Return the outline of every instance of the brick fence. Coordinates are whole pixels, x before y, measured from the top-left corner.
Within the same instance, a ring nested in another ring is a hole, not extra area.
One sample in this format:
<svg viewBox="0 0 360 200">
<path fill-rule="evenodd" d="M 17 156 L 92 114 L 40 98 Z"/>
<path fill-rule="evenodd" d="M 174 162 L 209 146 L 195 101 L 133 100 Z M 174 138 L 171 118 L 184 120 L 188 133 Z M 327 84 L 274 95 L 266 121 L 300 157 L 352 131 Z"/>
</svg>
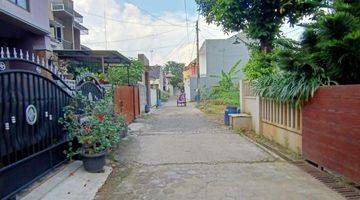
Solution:
<svg viewBox="0 0 360 200">
<path fill-rule="evenodd" d="M 303 157 L 319 165 L 344 176 L 357 183 L 360 183 L 360 85 L 344 85 L 340 86 L 322 87 L 318 89 L 314 97 L 302 107 L 302 143 Z"/>
</svg>

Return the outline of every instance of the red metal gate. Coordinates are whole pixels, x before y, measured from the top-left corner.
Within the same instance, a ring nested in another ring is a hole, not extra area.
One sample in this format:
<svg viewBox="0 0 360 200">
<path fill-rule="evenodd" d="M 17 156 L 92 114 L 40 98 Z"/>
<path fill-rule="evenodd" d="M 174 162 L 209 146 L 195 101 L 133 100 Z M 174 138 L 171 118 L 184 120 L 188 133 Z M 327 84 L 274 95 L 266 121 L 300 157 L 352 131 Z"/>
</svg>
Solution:
<svg viewBox="0 0 360 200">
<path fill-rule="evenodd" d="M 136 86 L 117 86 L 115 87 L 114 96 L 115 112 L 118 113 L 124 114 L 127 123 L 130 123 L 135 120 L 136 117 L 140 115 L 139 92 L 139 88 Z"/>
</svg>

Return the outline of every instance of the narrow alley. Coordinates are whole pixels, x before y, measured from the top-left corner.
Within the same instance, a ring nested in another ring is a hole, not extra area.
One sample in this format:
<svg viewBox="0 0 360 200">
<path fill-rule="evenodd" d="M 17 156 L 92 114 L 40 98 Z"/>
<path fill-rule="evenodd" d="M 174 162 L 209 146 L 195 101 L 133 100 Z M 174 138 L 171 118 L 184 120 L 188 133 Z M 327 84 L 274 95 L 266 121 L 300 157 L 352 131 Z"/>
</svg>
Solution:
<svg viewBox="0 0 360 200">
<path fill-rule="evenodd" d="M 132 132 L 127 141 L 123 141 L 119 149 L 115 154 L 115 159 L 122 164 L 120 168 L 127 166 L 128 170 L 123 171 L 115 170 L 109 179 L 97 195 L 96 199 L 122 199 L 126 200 L 135 199 L 208 199 L 285 199 L 313 199 L 326 200 L 343 199 L 339 195 L 300 169 L 247 140 L 247 139 L 208 120 L 204 114 L 192 105 L 185 107 L 176 107 L 176 99 L 170 99 L 170 101 L 150 115 L 137 121 L 132 127 Z"/>
</svg>

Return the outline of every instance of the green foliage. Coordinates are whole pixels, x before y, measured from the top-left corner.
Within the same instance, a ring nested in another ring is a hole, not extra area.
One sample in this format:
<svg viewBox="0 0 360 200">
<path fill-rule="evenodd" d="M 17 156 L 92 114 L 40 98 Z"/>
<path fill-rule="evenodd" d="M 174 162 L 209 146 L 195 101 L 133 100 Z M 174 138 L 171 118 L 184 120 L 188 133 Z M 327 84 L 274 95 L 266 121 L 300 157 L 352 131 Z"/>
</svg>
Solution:
<svg viewBox="0 0 360 200">
<path fill-rule="evenodd" d="M 94 154 L 101 153 L 108 150 L 119 142 L 120 138 L 120 131 L 128 129 L 123 116 L 115 114 L 113 108 L 114 108 L 113 101 L 112 92 L 108 92 L 103 99 L 97 101 L 91 102 L 85 97 L 79 93 L 73 98 L 69 106 L 65 107 L 64 112 L 64 118 L 59 119 L 59 123 L 63 124 L 68 134 L 70 143 L 69 144 L 70 147 L 67 153 L 69 157 L 78 154 Z M 75 138 L 82 146 L 78 149 L 72 149 L 72 142 Z"/>
<path fill-rule="evenodd" d="M 317 20 L 308 24 L 299 45 L 292 41 L 276 49 L 275 53 L 271 60 L 274 70 L 272 73 L 259 76 L 252 79 L 252 86 L 255 92 L 259 95 L 275 99 L 279 101 L 295 101 L 298 105 L 312 97 L 317 88 L 323 85 L 336 84 L 360 84 L 360 52 L 359 48 L 360 44 L 360 2 L 349 0 L 339 0 L 334 2 L 331 12 L 326 13 L 320 12 L 314 16 Z"/>
<path fill-rule="evenodd" d="M 105 74 L 103 73 L 96 73 L 94 74 L 97 79 L 101 82 L 103 82 L 107 80 L 107 78 Z"/>
<path fill-rule="evenodd" d="M 304 52 L 302 48 L 297 48 L 297 44 L 288 45 L 287 47 L 282 46 L 273 51 L 271 61 L 274 69 L 273 69 L 272 73 L 262 75 L 252 80 L 252 87 L 255 93 L 259 95 L 277 100 L 281 102 L 286 101 L 295 101 L 297 105 L 300 105 L 302 101 L 308 100 L 321 85 L 327 85 L 333 83 L 330 79 L 323 68 L 319 67 L 313 60 L 310 54 Z"/>
<path fill-rule="evenodd" d="M 226 72 L 222 71 L 220 76 L 212 76 L 215 77 L 219 77 L 220 79 L 218 85 L 213 87 L 211 91 L 210 99 L 221 100 L 226 104 L 231 105 L 237 106 L 240 104 L 239 99 L 239 89 L 238 84 L 234 84 L 234 80 L 238 80 L 238 71 L 239 73 L 238 67 L 240 63 L 240 61 L 238 61 L 238 62 L 234 64 L 228 72 Z"/>
<path fill-rule="evenodd" d="M 266 53 L 257 49 L 253 49 L 251 52 L 250 58 L 249 60 L 242 70 L 243 70 L 245 76 L 247 80 L 253 80 L 258 78 L 262 76 L 266 76 L 274 72 L 274 67 L 272 63 L 274 53 Z"/>
<path fill-rule="evenodd" d="M 201 86 L 199 90 L 200 90 L 200 95 L 202 100 L 211 100 L 212 98 L 212 92 L 211 88 L 205 86 Z"/>
<path fill-rule="evenodd" d="M 111 84 L 115 85 L 119 85 L 132 84 L 130 85 L 136 84 L 141 80 L 144 68 L 144 66 L 142 62 L 136 59 L 132 59 L 130 64 L 126 64 L 119 66 L 114 67 L 110 67 L 108 70 L 107 77 Z"/>
<path fill-rule="evenodd" d="M 309 24 L 302 39 L 303 51 L 308 58 L 325 70 L 327 76 L 341 84 L 353 84 L 360 83 L 360 13 L 360 1 L 356 0 L 339 0 L 334 2 L 332 12 L 325 14 L 319 14 L 317 17 L 317 21 Z"/>
<path fill-rule="evenodd" d="M 169 61 L 165 64 L 164 71 L 167 72 L 171 72 L 172 76 L 173 74 L 174 76 L 175 77 L 171 78 L 170 83 L 172 85 L 175 87 L 181 88 L 183 84 L 183 69 L 185 65 L 186 64 L 180 63 L 178 63 L 174 61 Z"/>
<path fill-rule="evenodd" d="M 165 92 L 161 90 L 159 90 L 160 92 L 160 97 L 161 101 L 165 102 L 168 101 L 169 97 L 170 97 L 169 93 Z"/>
<path fill-rule="evenodd" d="M 263 76 L 259 78 L 252 82 L 252 87 L 255 93 L 261 96 L 271 98 L 281 102 L 291 101 L 295 101 L 296 105 L 300 105 L 302 102 L 307 100 L 314 95 L 315 91 L 322 85 L 331 83 L 328 77 L 323 72 L 313 73 L 307 75 L 303 73 L 299 74 L 297 73 L 285 72 L 280 73 L 275 73 L 268 76 Z"/>
<path fill-rule="evenodd" d="M 214 22 L 218 25 L 222 25 L 225 32 L 233 32 L 244 31 L 251 38 L 260 41 L 261 49 L 267 51 L 271 50 L 274 39 L 279 32 L 279 30 L 285 19 L 291 24 L 294 24 L 305 15 L 309 15 L 315 11 L 321 0 L 291 0 L 277 1 L 267 0 L 269 1 L 261 0 L 196 0 L 196 2 L 199 6 L 199 10 L 205 17 L 208 23 Z"/>
<path fill-rule="evenodd" d="M 74 75 L 76 77 L 86 72 L 95 73 L 101 73 L 101 68 L 100 64 L 96 63 L 89 62 L 81 63 L 73 61 L 66 61 L 65 65 L 67 69 L 67 72 Z"/>
</svg>

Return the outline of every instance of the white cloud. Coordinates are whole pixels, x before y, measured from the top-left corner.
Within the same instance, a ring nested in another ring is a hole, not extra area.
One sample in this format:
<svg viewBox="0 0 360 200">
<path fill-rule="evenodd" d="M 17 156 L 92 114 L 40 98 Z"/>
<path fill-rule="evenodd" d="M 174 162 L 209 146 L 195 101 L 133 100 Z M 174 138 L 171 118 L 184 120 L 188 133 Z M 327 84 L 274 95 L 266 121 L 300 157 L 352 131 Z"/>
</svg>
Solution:
<svg viewBox="0 0 360 200">
<path fill-rule="evenodd" d="M 136 5 L 128 3 L 121 4 L 115 0 L 106 0 L 106 24 L 108 47 L 109 50 L 117 50 L 124 55 L 130 57 L 136 57 L 138 53 L 144 53 L 150 60 L 151 64 L 162 64 L 169 60 L 174 60 L 180 62 L 188 63 L 196 57 L 195 40 L 195 21 L 198 16 L 189 16 L 189 22 L 188 37 L 185 19 L 185 14 L 182 12 L 165 12 L 163 16 L 155 17 L 145 12 L 142 12 Z M 84 24 L 89 30 L 89 35 L 82 35 L 82 43 L 87 46 L 93 49 L 106 49 L 105 39 L 104 8 L 104 1 L 92 0 L 74 0 L 76 10 L 84 16 Z M 200 18 L 200 45 L 205 39 L 218 38 L 224 38 L 229 37 L 222 32 L 219 28 L 213 25 L 208 25 Z M 181 25 L 179 26 L 171 26 L 170 24 Z"/>
<path fill-rule="evenodd" d="M 128 3 L 121 4 L 116 0 L 108 0 L 104 1 L 94 0 L 74 0 L 76 10 L 84 16 L 84 24 L 89 30 L 89 35 L 82 35 L 82 43 L 87 46 L 93 49 L 106 49 L 105 36 L 104 5 L 106 1 L 106 10 L 107 49 L 112 50 L 116 50 L 128 57 L 135 57 L 140 53 L 145 54 L 150 60 L 151 65 L 162 64 L 169 60 L 188 63 L 196 57 L 195 34 L 195 22 L 198 16 L 192 15 L 188 15 L 189 21 L 188 36 L 186 25 L 184 12 L 166 12 L 161 16 L 156 17 L 152 16 L 148 13 L 141 11 L 136 5 Z M 220 28 L 212 24 L 209 26 L 201 16 L 199 20 L 200 34 L 200 46 L 205 39 L 217 39 L 230 37 L 232 34 L 224 34 Z M 298 31 L 291 32 L 293 38 L 297 39 Z M 285 32 L 293 29 L 284 28 Z M 181 25 L 179 26 L 171 26 L 170 24 Z"/>
</svg>

